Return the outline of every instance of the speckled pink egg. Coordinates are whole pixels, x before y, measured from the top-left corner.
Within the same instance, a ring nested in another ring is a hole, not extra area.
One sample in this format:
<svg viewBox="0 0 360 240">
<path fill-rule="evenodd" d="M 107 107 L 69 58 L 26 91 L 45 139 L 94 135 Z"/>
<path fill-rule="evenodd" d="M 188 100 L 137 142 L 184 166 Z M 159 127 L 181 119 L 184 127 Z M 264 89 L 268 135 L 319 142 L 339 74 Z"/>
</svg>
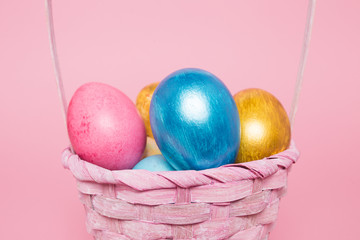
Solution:
<svg viewBox="0 0 360 240">
<path fill-rule="evenodd" d="M 71 100 L 69 105 L 67 117 L 68 134 L 74 150 L 82 159 L 110 170 L 131 169 L 139 162 L 143 153 L 146 142 L 146 134 L 144 124 L 133 102 L 124 94 L 119 90 L 111 86 L 100 83 L 88 83 L 83 85 L 76 91 Z"/>
</svg>

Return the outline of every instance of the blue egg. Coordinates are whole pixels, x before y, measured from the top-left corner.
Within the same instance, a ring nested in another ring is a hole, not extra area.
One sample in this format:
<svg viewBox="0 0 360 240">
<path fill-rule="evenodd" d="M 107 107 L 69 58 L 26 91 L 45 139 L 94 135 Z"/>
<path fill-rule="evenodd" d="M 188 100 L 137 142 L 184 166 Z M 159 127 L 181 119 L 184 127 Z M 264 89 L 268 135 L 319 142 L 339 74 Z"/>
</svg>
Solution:
<svg viewBox="0 0 360 240">
<path fill-rule="evenodd" d="M 157 155 L 153 155 L 145 158 L 138 162 L 133 169 L 144 169 L 150 171 L 173 171 L 175 170 L 166 160 L 161 154 Z"/>
<path fill-rule="evenodd" d="M 190 68 L 176 71 L 164 79 L 158 86 L 153 95 L 150 106 L 150 121 L 153 134 L 156 142 L 163 155 L 172 166 L 177 170 L 200 170 L 218 167 L 225 164 L 234 163 L 238 150 L 240 142 L 240 122 L 237 108 L 233 98 L 230 92 L 224 84 L 214 75 L 204 70 Z"/>
</svg>

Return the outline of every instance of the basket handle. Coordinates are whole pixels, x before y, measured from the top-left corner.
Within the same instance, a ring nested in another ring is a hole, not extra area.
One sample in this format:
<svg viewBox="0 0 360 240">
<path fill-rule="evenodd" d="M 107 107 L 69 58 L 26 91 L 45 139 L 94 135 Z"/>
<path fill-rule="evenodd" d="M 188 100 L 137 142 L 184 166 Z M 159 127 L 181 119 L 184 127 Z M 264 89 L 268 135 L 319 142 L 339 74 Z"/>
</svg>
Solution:
<svg viewBox="0 0 360 240">
<path fill-rule="evenodd" d="M 316 0 L 309 0 L 306 23 L 305 31 L 302 49 L 298 71 L 297 76 L 296 84 L 293 98 L 289 117 L 292 128 L 294 124 L 295 115 L 297 111 L 303 78 L 304 71 L 308 54 L 314 17 L 315 11 Z M 53 19 L 52 0 L 45 0 L 46 8 L 47 11 L 48 29 L 50 43 L 50 47 L 52 59 L 54 66 L 57 85 L 58 91 L 59 96 L 62 103 L 63 115 L 65 122 L 66 128 L 67 107 L 68 107 L 61 75 L 60 66 L 57 52 Z"/>
<path fill-rule="evenodd" d="M 316 0 L 309 0 L 305 30 L 303 44 L 302 49 L 297 76 L 296 84 L 293 98 L 289 117 L 291 126 L 293 128 L 295 117 L 297 111 L 300 94 L 303 80 L 303 76 L 306 63 L 309 49 L 313 24 L 315 12 Z"/>
</svg>

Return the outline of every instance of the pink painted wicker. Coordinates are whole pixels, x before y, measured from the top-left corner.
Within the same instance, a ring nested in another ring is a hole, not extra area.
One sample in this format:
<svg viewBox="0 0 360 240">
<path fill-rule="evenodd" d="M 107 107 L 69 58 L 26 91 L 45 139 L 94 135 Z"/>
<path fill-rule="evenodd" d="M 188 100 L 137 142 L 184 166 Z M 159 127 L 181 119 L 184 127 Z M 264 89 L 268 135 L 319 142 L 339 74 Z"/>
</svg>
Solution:
<svg viewBox="0 0 360 240">
<path fill-rule="evenodd" d="M 87 230 L 97 239 L 107 240 L 124 239 L 217 239 L 262 240 L 267 239 L 277 217 L 280 198 L 287 192 L 287 174 L 291 166 L 299 158 L 299 153 L 292 141 L 290 148 L 280 153 L 261 160 L 239 164 L 232 164 L 213 169 L 197 171 L 150 172 L 145 170 L 128 170 L 112 171 L 104 169 L 82 160 L 68 149 L 63 152 L 62 159 L 63 166 L 71 171 L 76 179 L 81 201 L 84 205 L 87 215 Z"/>
</svg>

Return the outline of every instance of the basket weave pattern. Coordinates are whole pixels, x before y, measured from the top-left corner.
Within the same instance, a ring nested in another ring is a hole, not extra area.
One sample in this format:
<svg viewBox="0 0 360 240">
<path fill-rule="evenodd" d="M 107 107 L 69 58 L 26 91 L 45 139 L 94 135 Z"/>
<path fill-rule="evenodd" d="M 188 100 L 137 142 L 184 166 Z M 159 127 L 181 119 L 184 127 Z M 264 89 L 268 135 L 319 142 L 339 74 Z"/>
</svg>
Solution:
<svg viewBox="0 0 360 240">
<path fill-rule="evenodd" d="M 274 224 L 278 214 L 279 199 L 286 193 L 287 185 L 287 174 L 291 166 L 299 158 L 299 153 L 292 142 L 290 148 L 280 153 L 264 159 L 246 163 L 226 165 L 218 168 L 199 171 L 150 172 L 145 170 L 127 170 L 113 171 L 107 170 L 82 160 L 68 149 L 63 152 L 62 158 L 63 166 L 71 171 L 76 179 L 81 201 L 84 205 L 87 215 L 87 230 L 97 239 L 105 240 L 130 239 L 217 239 L 266 240 L 270 231 Z"/>
</svg>

